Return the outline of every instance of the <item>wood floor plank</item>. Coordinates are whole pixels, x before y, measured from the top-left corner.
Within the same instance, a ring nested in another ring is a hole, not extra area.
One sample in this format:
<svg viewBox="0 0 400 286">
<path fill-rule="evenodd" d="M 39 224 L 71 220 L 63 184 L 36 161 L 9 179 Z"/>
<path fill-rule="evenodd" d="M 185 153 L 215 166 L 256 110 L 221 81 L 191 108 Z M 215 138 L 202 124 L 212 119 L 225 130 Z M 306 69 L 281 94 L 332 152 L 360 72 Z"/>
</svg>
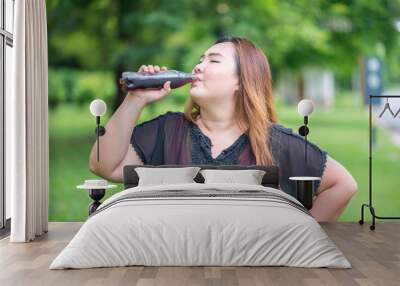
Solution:
<svg viewBox="0 0 400 286">
<path fill-rule="evenodd" d="M 178 286 L 183 285 L 204 286 L 227 285 L 232 286 L 299 285 L 346 285 L 385 286 L 398 285 L 398 273 L 400 273 L 400 222 L 380 222 L 377 226 L 375 231 L 370 231 L 368 225 L 361 226 L 356 223 L 327 223 L 321 225 L 331 239 L 345 255 L 351 263 L 353 268 L 349 269 L 306 268 L 286 267 L 148 267 L 138 266 L 107 268 L 98 268 L 74 270 L 48 270 L 49 265 L 78 231 L 83 223 L 49 223 L 49 232 L 31 243 L 9 243 L 9 237 L 0 241 L 0 286 L 17 285 L 55 285 L 59 286 L 94 285 Z"/>
</svg>

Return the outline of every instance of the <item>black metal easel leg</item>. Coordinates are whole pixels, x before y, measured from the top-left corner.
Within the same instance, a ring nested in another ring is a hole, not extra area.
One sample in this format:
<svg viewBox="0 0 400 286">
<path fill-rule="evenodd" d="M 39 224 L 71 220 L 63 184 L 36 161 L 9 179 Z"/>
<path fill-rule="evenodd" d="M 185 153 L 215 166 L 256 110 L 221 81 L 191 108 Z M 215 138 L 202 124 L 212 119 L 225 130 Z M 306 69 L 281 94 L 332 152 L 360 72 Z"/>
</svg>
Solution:
<svg viewBox="0 0 400 286">
<path fill-rule="evenodd" d="M 361 219 L 359 220 L 359 224 L 362 225 L 364 224 L 364 206 L 366 206 L 366 204 L 362 204 L 361 211 Z"/>
<path fill-rule="evenodd" d="M 369 207 L 370 211 L 370 212 L 372 216 L 372 225 L 370 227 L 371 230 L 374 230 L 375 228 L 375 220 L 376 216 L 375 211 L 373 206 L 371 206 Z"/>
<path fill-rule="evenodd" d="M 372 225 L 370 227 L 371 230 L 375 230 L 375 219 L 376 217 L 374 207 L 367 204 L 362 204 L 361 211 L 361 219 L 359 220 L 359 224 L 362 225 L 364 224 L 364 207 L 368 207 L 372 216 Z"/>
<path fill-rule="evenodd" d="M 385 220 L 383 219 L 399 220 L 400 218 L 400 217 L 385 217 L 376 215 L 376 214 L 375 210 L 373 206 L 368 204 L 363 204 L 361 210 L 361 220 L 359 220 L 359 224 L 361 225 L 364 224 L 364 207 L 367 207 L 371 210 L 370 211 L 372 218 L 372 224 L 370 227 L 371 230 L 375 230 L 376 220 L 376 219 L 380 219 Z"/>
</svg>

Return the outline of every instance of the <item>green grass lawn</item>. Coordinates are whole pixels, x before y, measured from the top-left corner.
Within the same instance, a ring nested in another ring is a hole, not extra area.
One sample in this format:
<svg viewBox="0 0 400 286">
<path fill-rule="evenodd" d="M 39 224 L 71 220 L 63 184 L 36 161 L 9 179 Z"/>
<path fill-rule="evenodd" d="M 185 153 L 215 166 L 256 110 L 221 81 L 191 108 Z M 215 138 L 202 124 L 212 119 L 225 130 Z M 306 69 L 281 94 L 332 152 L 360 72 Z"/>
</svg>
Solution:
<svg viewBox="0 0 400 286">
<path fill-rule="evenodd" d="M 91 173 L 88 166 L 90 150 L 95 141 L 95 119 L 90 113 L 88 107 L 80 108 L 73 105 L 62 105 L 55 110 L 51 110 L 49 114 L 50 160 L 50 184 L 49 221 L 84 221 L 87 217 L 87 207 L 90 202 L 87 191 L 75 188 L 86 179 L 98 177 Z M 360 105 L 351 93 L 340 93 L 335 100 L 335 108 L 329 111 L 318 109 L 309 118 L 310 134 L 309 139 L 348 169 L 358 183 L 359 190 L 342 215 L 339 221 L 359 221 L 361 204 L 368 201 L 368 117 L 367 108 Z M 374 173 L 373 181 L 374 195 L 374 205 L 379 216 L 394 216 L 400 214 L 400 193 L 397 186 L 400 182 L 398 167 L 400 160 L 400 149 L 392 144 L 383 129 L 378 131 L 378 145 L 374 150 L 374 159 L 373 163 Z M 302 123 L 302 119 L 297 112 L 297 106 L 285 106 L 278 101 L 276 102 L 280 123 L 296 131 Z M 182 111 L 184 106 L 177 105 L 171 100 L 166 99 L 146 107 L 140 116 L 139 123 L 150 119 L 169 110 L 176 111 Z M 107 191 L 106 197 L 123 190 L 122 184 L 118 184 L 118 188 Z M 110 116 L 109 111 L 102 122 L 103 126 Z M 370 219 L 369 213 L 365 218 Z"/>
</svg>

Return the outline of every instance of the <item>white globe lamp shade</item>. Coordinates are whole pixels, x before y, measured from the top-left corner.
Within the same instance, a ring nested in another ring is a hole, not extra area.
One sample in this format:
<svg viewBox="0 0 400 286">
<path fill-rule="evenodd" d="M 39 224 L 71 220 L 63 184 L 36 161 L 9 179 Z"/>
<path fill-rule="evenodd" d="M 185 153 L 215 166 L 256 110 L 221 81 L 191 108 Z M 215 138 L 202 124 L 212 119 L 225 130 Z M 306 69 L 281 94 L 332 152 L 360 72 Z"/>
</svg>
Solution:
<svg viewBox="0 0 400 286">
<path fill-rule="evenodd" d="M 298 113 L 303 116 L 309 116 L 314 110 L 314 106 L 313 102 L 309 99 L 302 99 L 298 104 Z"/>
<path fill-rule="evenodd" d="M 90 111 L 93 116 L 102 116 L 106 113 L 107 107 L 106 103 L 103 100 L 99 99 L 95 99 L 97 100 L 93 100 L 90 105 Z"/>
</svg>

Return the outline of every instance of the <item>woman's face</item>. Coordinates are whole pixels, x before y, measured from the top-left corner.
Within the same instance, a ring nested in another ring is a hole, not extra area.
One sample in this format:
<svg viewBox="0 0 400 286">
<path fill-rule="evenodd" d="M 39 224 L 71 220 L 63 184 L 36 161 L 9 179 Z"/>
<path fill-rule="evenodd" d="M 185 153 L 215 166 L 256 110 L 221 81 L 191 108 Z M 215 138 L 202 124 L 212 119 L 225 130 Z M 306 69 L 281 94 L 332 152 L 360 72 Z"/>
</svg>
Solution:
<svg viewBox="0 0 400 286">
<path fill-rule="evenodd" d="M 221 102 L 232 99 L 239 86 L 239 82 L 236 69 L 235 56 L 235 49 L 233 44 L 229 42 L 224 42 L 212 46 L 201 56 L 199 62 L 192 71 L 193 74 L 196 74 L 199 80 L 193 83 L 189 92 L 196 103 L 201 106 L 202 103 Z"/>
</svg>

